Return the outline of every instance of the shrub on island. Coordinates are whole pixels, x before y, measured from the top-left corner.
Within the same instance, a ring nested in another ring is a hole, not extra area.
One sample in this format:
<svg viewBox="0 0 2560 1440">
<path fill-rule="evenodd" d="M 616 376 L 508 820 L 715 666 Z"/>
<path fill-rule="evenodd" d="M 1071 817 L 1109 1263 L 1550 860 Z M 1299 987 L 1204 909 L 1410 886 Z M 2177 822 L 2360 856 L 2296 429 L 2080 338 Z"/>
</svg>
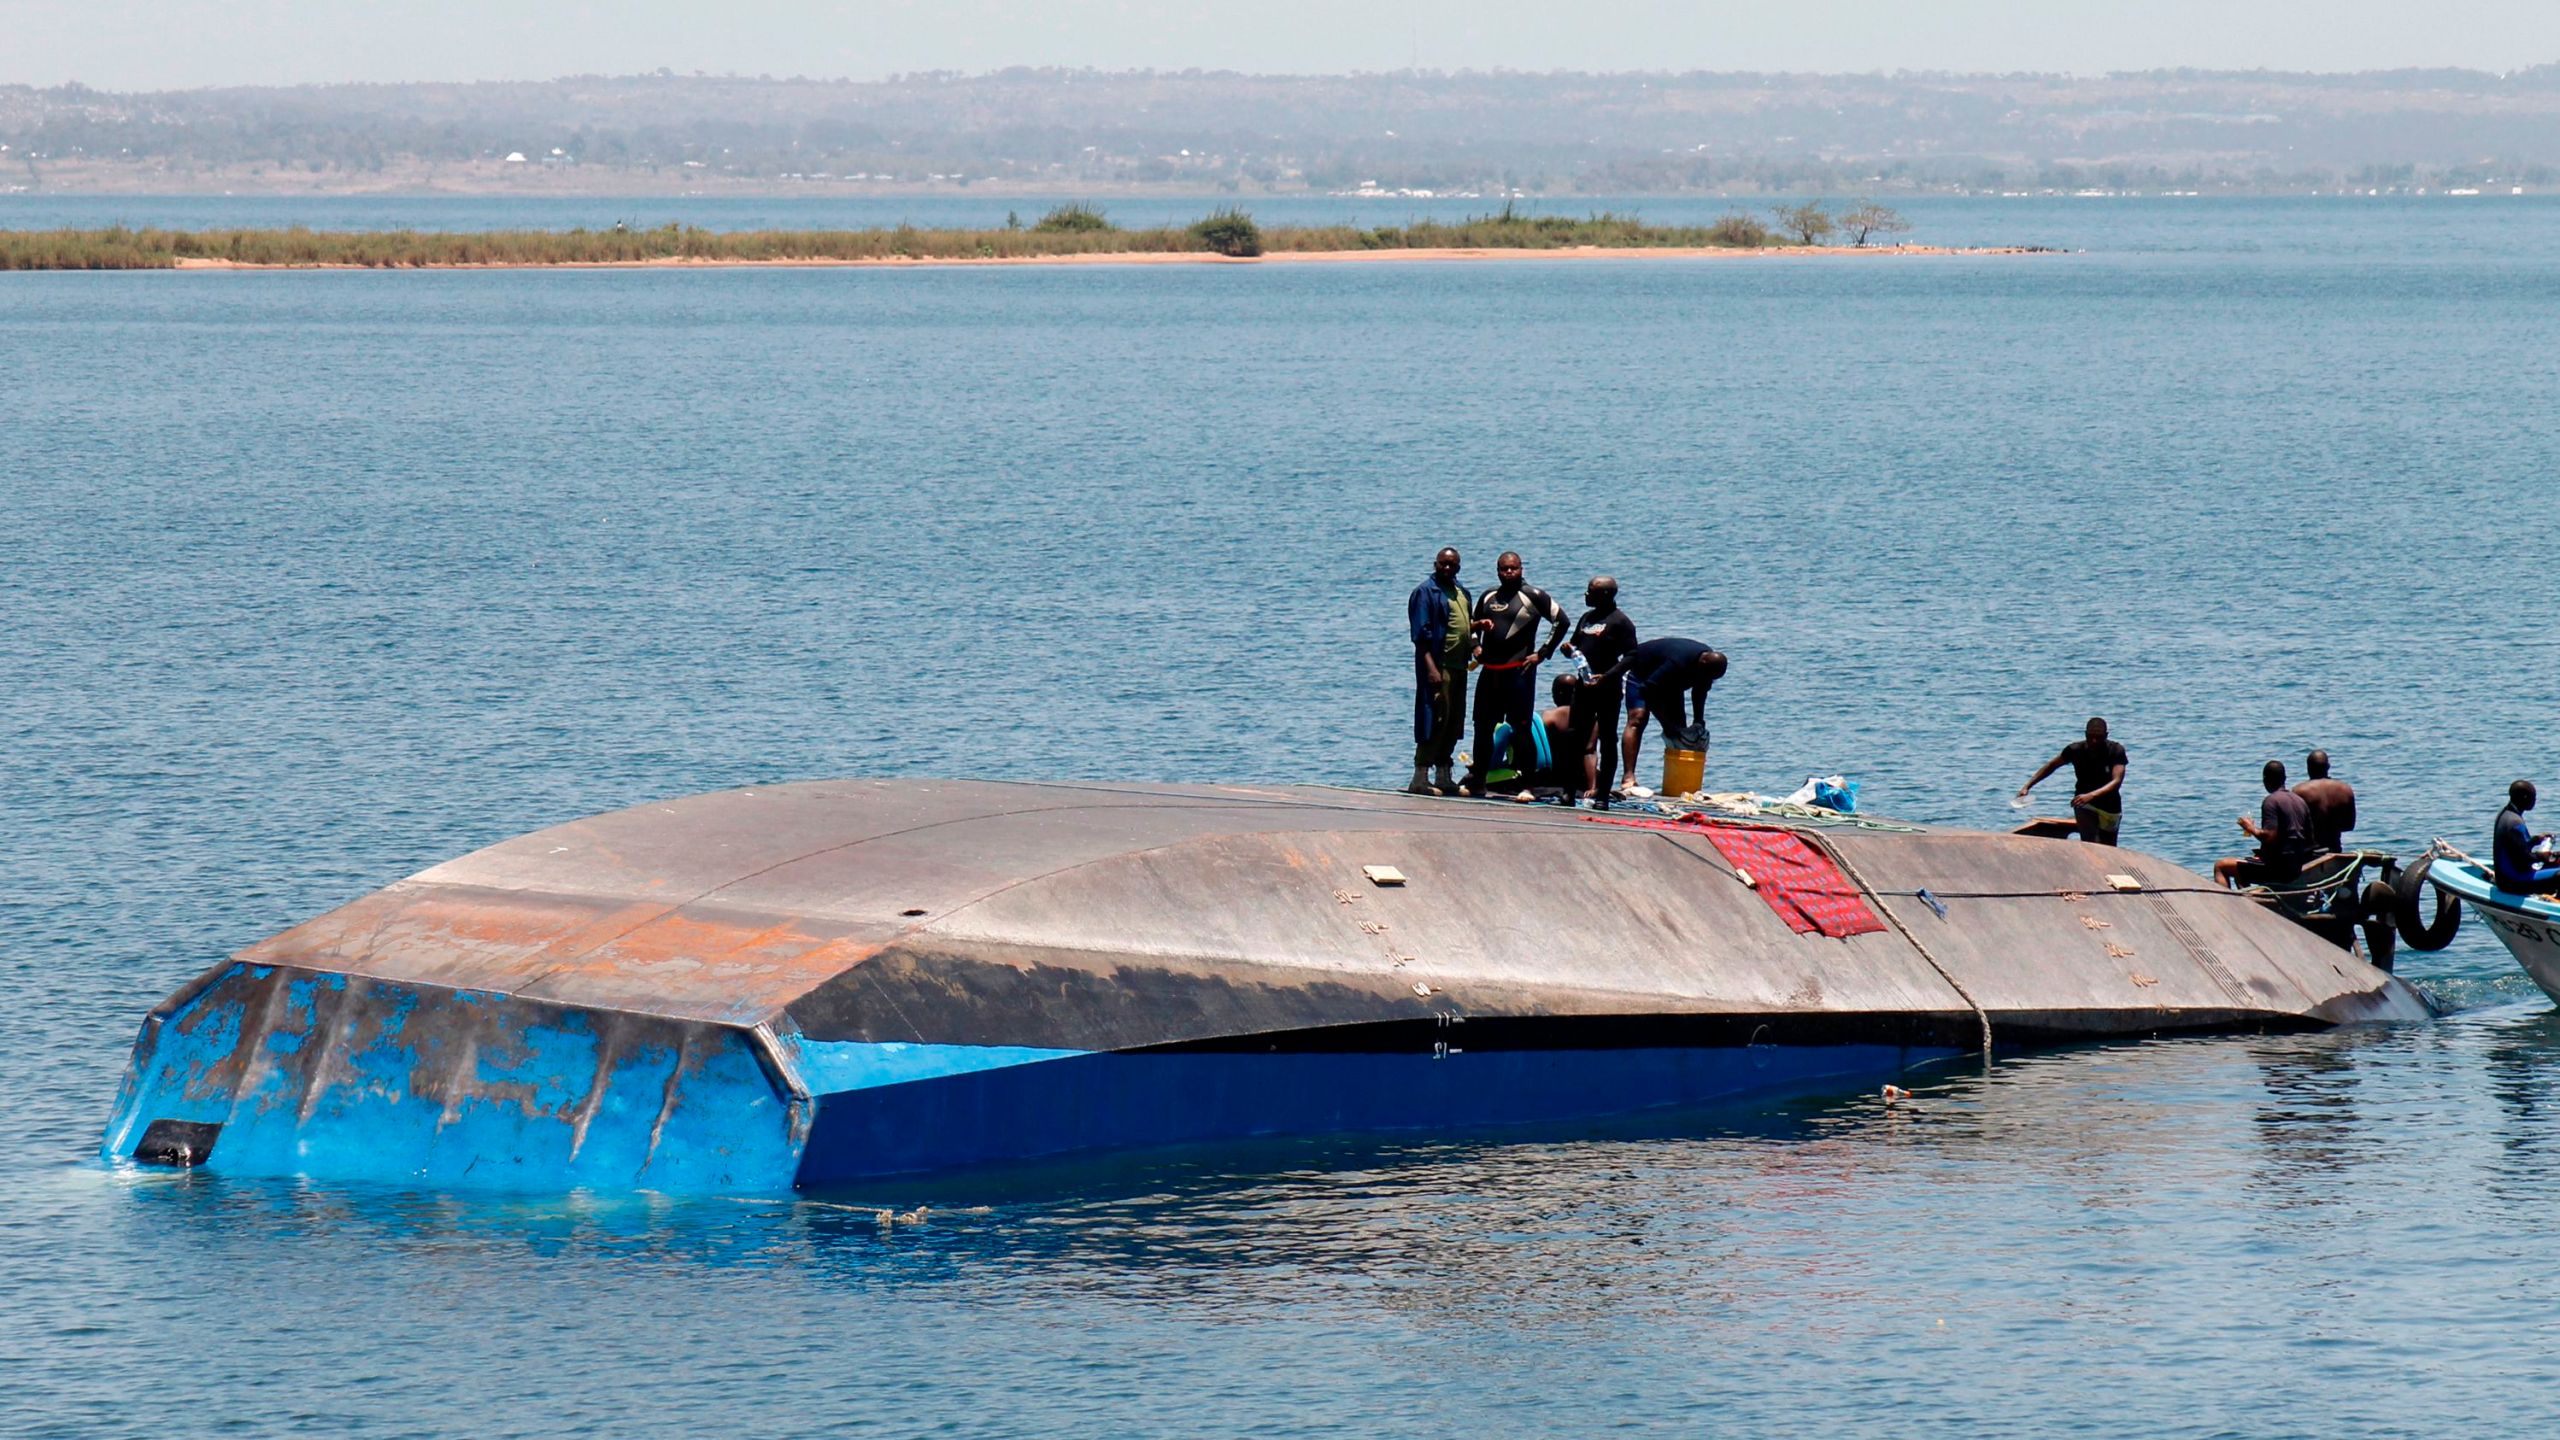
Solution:
<svg viewBox="0 0 2560 1440">
<path fill-rule="evenodd" d="M 1258 257 L 1264 253 L 1264 242 L 1261 230 L 1246 212 L 1228 207 L 1222 207 L 1189 228 L 1189 235 L 1214 253 L 1234 258 Z"/>
<path fill-rule="evenodd" d="M 1750 215 L 1738 211 L 1721 217 L 1706 229 L 1707 242 L 1712 245 L 1735 248 L 1760 248 L 1772 243 L 1774 236 L 1769 227 Z"/>
<path fill-rule="evenodd" d="M 1069 234 L 1109 232 L 1117 229 L 1101 207 L 1083 202 L 1074 202 L 1054 208 L 1032 226 L 1034 233 Z"/>
</svg>

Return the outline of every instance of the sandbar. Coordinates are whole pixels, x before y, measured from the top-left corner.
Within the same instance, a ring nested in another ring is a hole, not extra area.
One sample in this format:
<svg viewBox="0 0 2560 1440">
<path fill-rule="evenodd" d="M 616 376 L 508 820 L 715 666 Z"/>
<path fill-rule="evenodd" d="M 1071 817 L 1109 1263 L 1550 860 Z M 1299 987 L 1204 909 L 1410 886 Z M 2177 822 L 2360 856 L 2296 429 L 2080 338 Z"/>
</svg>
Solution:
<svg viewBox="0 0 2560 1440">
<path fill-rule="evenodd" d="M 1924 245 L 1705 247 L 1572 247 L 1394 248 L 1323 251 L 1275 251 L 1256 257 L 1230 257 L 1207 252 L 1147 251 L 1018 256 L 808 258 L 750 259 L 683 257 L 590 261 L 427 262 L 415 264 L 369 265 L 346 262 L 246 262 L 206 257 L 179 257 L 174 268 L 190 270 L 553 269 L 831 268 L 836 267 L 888 268 L 1193 264 L 1236 265 L 1421 261 L 1728 259 L 1804 257 L 1924 257 L 2029 255 L 2055 252 L 2031 246 L 1959 247 Z"/>
</svg>

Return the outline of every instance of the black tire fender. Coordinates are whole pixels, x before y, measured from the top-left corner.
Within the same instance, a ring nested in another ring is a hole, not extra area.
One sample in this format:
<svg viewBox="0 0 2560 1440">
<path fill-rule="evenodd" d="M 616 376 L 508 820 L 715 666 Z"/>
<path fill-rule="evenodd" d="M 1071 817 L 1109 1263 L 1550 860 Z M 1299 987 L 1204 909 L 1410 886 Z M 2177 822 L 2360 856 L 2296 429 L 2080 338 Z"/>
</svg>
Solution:
<svg viewBox="0 0 2560 1440">
<path fill-rule="evenodd" d="M 2396 919 L 2398 911 L 2398 891 L 2390 881 L 2377 879 L 2367 883 L 2359 896 L 2359 918 L 2366 947 L 2368 963 L 2385 972 L 2393 971 L 2396 951 Z"/>
<path fill-rule="evenodd" d="M 2424 857 L 2402 871 L 2396 883 L 2397 899 L 2394 916 L 2401 942 L 2420 952 L 2438 951 L 2450 944 L 2459 928 L 2462 901 L 2451 892 L 2437 887 L 2433 923 L 2422 922 L 2424 898 L 2431 887 L 2427 878 L 2433 859 Z"/>
<path fill-rule="evenodd" d="M 2394 922 L 2399 912 L 2399 892 L 2391 880 L 2378 879 L 2367 882 L 2360 893 L 2360 920 L 2390 924 Z"/>
</svg>

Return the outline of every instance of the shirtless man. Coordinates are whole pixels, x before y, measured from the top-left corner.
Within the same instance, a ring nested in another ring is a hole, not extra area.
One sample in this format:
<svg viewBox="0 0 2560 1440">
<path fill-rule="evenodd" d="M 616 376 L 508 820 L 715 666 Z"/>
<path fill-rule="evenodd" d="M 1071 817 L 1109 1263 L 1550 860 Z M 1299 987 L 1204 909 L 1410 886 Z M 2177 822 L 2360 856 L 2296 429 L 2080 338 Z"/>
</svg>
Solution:
<svg viewBox="0 0 2560 1440">
<path fill-rule="evenodd" d="M 2303 799 L 2310 813 L 2313 854 L 2335 854 L 2344 850 L 2344 835 L 2356 826 L 2356 793 L 2350 784 L 2330 777 L 2330 758 L 2325 750 L 2312 750 L 2305 759 L 2307 779 L 2293 787 L 2294 793 Z"/>
</svg>

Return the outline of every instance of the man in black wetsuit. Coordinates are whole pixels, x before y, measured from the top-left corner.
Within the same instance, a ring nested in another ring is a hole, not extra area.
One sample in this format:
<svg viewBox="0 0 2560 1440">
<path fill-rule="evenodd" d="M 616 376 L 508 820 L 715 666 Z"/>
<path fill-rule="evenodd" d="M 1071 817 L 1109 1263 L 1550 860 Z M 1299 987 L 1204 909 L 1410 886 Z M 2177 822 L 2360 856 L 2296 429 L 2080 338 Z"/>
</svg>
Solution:
<svg viewBox="0 0 2560 1440">
<path fill-rule="evenodd" d="M 1535 720 L 1536 666 L 1551 657 L 1564 638 L 1568 620 L 1561 606 L 1545 591 L 1525 584 L 1523 561 L 1517 552 L 1504 552 L 1497 560 L 1498 585 L 1477 597 L 1473 612 L 1479 674 L 1474 705 L 1475 741 L 1463 790 L 1470 795 L 1482 795 L 1487 768 L 1495 761 L 1495 728 L 1507 720 L 1514 735 L 1525 735 Z M 1543 648 L 1536 643 L 1540 620 L 1550 621 L 1553 628 Z"/>
<path fill-rule="evenodd" d="M 2108 738 L 2107 721 L 2093 716 L 2086 724 L 2083 740 L 2067 745 L 2015 793 L 2023 799 L 2036 785 L 2066 764 L 2072 767 L 2075 779 L 2072 813 L 2082 841 L 2112 846 L 2118 844 L 2122 809 L 2122 784 L 2129 760 L 2124 747 Z"/>
<path fill-rule="evenodd" d="M 1693 639 L 1665 637 L 1641 643 L 1629 652 L 1625 672 L 1627 723 L 1622 736 L 1622 756 L 1625 774 L 1636 773 L 1647 716 L 1659 716 L 1667 745 L 1704 750 L 1707 739 L 1703 705 L 1710 687 L 1727 672 L 1726 656 Z M 1685 734 L 1681 726 L 1684 695 L 1690 715 Z"/>
<path fill-rule="evenodd" d="M 2510 785 L 2508 806 L 2496 818 L 2493 833 L 2493 865 L 2496 888 L 2514 894 L 2547 894 L 2560 892 L 2560 867 L 2546 867 L 2536 863 L 2535 846 L 2553 837 L 2531 833 L 2523 817 L 2537 803 L 2537 789 L 2530 781 L 2518 780 Z"/>
<path fill-rule="evenodd" d="M 1581 757 L 1582 795 L 1605 809 L 1615 786 L 1620 746 L 1618 726 L 1628 656 L 1637 644 L 1637 632 L 1631 620 L 1617 606 L 1618 583 L 1610 576 L 1595 576 L 1585 590 L 1586 612 L 1576 621 L 1565 651 L 1576 655 L 1590 668 L 1590 678 L 1572 686 L 1569 701 L 1571 716 L 1570 748 Z"/>
<path fill-rule="evenodd" d="M 2297 879 L 2311 852 L 2311 820 L 2309 808 L 2300 796 L 2285 788 L 2286 771 L 2281 761 L 2269 760 L 2262 769 L 2262 782 L 2266 792 L 2259 821 L 2253 824 L 2245 815 L 2237 820 L 2240 830 L 2259 841 L 2259 851 L 2252 857 L 2229 857 L 2215 861 L 2215 880 L 2234 889 L 2247 885 L 2283 886 Z"/>
</svg>

